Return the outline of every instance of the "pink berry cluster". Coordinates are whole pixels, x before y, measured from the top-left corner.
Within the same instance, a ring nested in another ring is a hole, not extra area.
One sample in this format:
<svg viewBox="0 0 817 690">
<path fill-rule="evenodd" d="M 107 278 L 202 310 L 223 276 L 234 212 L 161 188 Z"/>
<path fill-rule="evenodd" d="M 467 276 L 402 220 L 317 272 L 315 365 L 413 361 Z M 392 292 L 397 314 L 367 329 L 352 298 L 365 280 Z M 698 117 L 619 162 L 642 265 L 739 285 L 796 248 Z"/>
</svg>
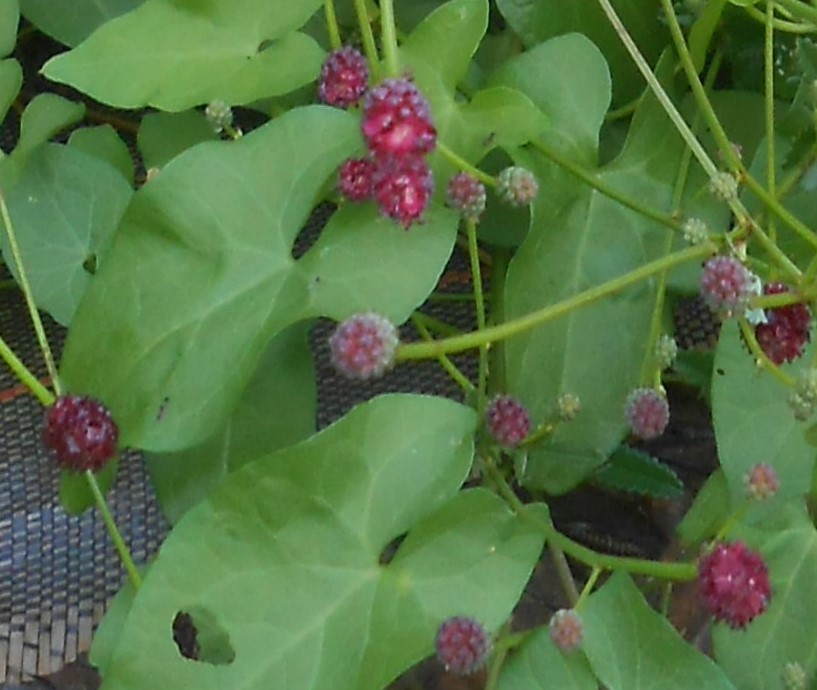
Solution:
<svg viewBox="0 0 817 690">
<path fill-rule="evenodd" d="M 665 395 L 654 389 L 648 388 L 637 388 L 630 392 L 625 403 L 625 415 L 631 431 L 635 436 L 643 440 L 652 440 L 662 435 L 669 422 L 669 406 Z"/>
<path fill-rule="evenodd" d="M 801 356 L 810 339 L 811 315 L 809 308 L 804 304 L 798 303 L 785 306 L 766 309 L 766 322 L 758 324 L 755 328 L 755 335 L 759 345 L 772 362 L 779 365 L 793 360 Z M 764 295 L 784 294 L 792 291 L 790 287 L 781 283 L 770 283 L 765 286 L 763 291 Z"/>
<path fill-rule="evenodd" d="M 578 613 L 572 609 L 560 609 L 552 617 L 549 623 L 549 636 L 557 648 L 561 651 L 565 653 L 573 651 L 581 647 L 584 639 L 584 629 L 582 621 Z"/>
<path fill-rule="evenodd" d="M 477 222 L 486 206 L 486 191 L 484 185 L 477 179 L 465 172 L 460 172 L 452 177 L 448 183 L 446 193 L 447 205 L 459 211 L 464 219 Z"/>
<path fill-rule="evenodd" d="M 324 69 L 318 93 L 346 92 L 347 83 L 355 83 L 355 102 L 365 94 L 361 129 L 367 149 L 366 157 L 346 160 L 339 169 L 338 186 L 342 195 L 354 203 L 374 199 L 382 213 L 408 228 L 414 223 L 420 221 L 430 201 L 434 187 L 433 176 L 425 157 L 436 148 L 437 134 L 428 103 L 412 81 L 408 79 L 387 79 L 373 88 L 368 89 L 368 71 L 364 75 L 365 59 L 356 60 L 354 70 L 349 56 L 354 49 L 344 47 L 343 69 Z M 357 77 L 353 78 L 349 75 L 356 70 Z"/>
<path fill-rule="evenodd" d="M 492 646 L 490 635 L 482 625 L 474 619 L 466 616 L 455 616 L 444 621 L 438 630 L 435 641 L 435 645 L 438 659 L 444 666 L 446 670 L 459 675 L 470 675 L 484 666 L 486 662 Z"/>
<path fill-rule="evenodd" d="M 491 400 L 486 409 L 485 417 L 486 425 L 491 436 L 499 445 L 510 448 L 518 446 L 530 433 L 531 421 L 528 413 L 523 404 L 513 397 L 508 395 L 498 395 Z"/>
<path fill-rule="evenodd" d="M 767 567 L 761 555 L 748 549 L 742 542 L 720 542 L 700 559 L 698 569 L 698 591 L 706 607 L 716 620 L 724 622 L 734 629 L 743 629 L 757 616 L 764 612 L 771 600 L 771 590 Z"/>
<path fill-rule="evenodd" d="M 774 496 L 777 492 L 779 488 L 779 481 L 777 473 L 774 467 L 767 463 L 757 463 L 751 467 L 744 477 L 744 482 L 749 496 L 757 500 L 765 500 Z"/>
<path fill-rule="evenodd" d="M 364 380 L 380 376 L 394 364 L 395 355 L 399 340 L 397 329 L 385 316 L 372 312 L 367 312 L 354 315 L 339 324 L 329 340 L 331 361 L 337 370 L 351 378 Z"/>
<path fill-rule="evenodd" d="M 63 469 L 76 472 L 88 471 L 99 472 L 116 453 L 119 433 L 118 428 L 109 411 L 102 403 L 90 397 L 71 395 L 62 395 L 47 410 L 44 429 L 44 443 L 53 453 L 57 463 Z"/>
<path fill-rule="evenodd" d="M 730 256 L 716 256 L 705 264 L 700 283 L 702 297 L 712 311 L 726 317 L 742 314 L 747 308 L 750 298 L 759 291 L 757 277 L 735 258 Z"/>
<path fill-rule="evenodd" d="M 339 108 L 348 108 L 356 104 L 366 92 L 369 82 L 369 71 L 366 59 L 359 51 L 350 46 L 345 46 L 329 54 L 323 64 L 318 84 L 318 97 L 321 102 Z"/>
</svg>

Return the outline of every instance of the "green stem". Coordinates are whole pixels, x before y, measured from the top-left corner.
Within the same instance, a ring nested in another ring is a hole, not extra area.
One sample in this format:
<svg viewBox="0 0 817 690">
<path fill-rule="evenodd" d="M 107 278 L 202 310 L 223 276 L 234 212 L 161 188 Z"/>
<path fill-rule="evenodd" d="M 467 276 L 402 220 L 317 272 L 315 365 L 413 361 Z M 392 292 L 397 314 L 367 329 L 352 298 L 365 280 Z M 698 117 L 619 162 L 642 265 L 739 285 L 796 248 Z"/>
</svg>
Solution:
<svg viewBox="0 0 817 690">
<path fill-rule="evenodd" d="M 795 17 L 813 24 L 817 24 L 817 9 L 797 0 L 776 0 L 777 4 L 791 14 L 791 16 Z"/>
<path fill-rule="evenodd" d="M 1 337 L 0 340 L 0 356 L 6 363 L 15 375 L 38 399 L 45 407 L 49 406 L 54 403 L 55 397 L 37 378 L 16 355 L 13 351 Z"/>
<path fill-rule="evenodd" d="M 574 609 L 576 610 L 580 609 L 588 597 L 592 592 L 598 579 L 602 572 L 602 568 L 594 567 L 589 578 L 588 579 L 583 588 L 580 596 L 578 600 L 574 605 Z"/>
<path fill-rule="evenodd" d="M 494 188 L 498 185 L 495 178 L 469 163 L 440 141 L 438 140 L 436 146 L 437 151 L 444 157 L 462 171 L 467 173 L 487 186 Z"/>
<path fill-rule="evenodd" d="M 474 390 L 474 386 L 471 382 L 453 363 L 446 355 L 440 355 L 437 359 L 440 364 L 453 380 L 468 394 Z M 432 336 L 421 319 L 417 318 L 419 314 L 415 313 L 412 317 L 412 321 L 415 327 L 422 337 L 427 340 L 431 340 Z"/>
<path fill-rule="evenodd" d="M 697 104 L 704 116 L 712 134 L 731 170 L 737 172 L 751 191 L 757 196 L 768 209 L 811 245 L 817 247 L 817 237 L 814 233 L 767 192 L 759 182 L 748 173 L 733 147 L 716 115 L 697 74 L 682 32 L 671 6 L 671 0 L 661 0 L 681 63 Z M 796 266 L 782 253 L 751 217 L 743 204 L 738 200 L 733 200 L 729 204 L 737 219 L 744 219 L 751 224 L 753 233 L 767 252 L 777 260 L 785 270 L 795 278 L 799 278 L 800 273 Z M 678 129 L 711 179 L 717 173 L 717 169 L 689 129 L 683 123 L 684 131 Z M 655 79 L 642 57 L 641 59 L 652 78 L 647 81 L 656 84 L 656 88 L 662 88 Z M 667 96 L 667 105 L 677 112 Z M 603 4 L 609 4 L 609 0 L 598 0 Z M 631 39 L 633 50 L 639 51 Z M 682 124 L 683 119 L 677 114 Z M 689 139 L 685 133 L 689 132 Z"/>
<path fill-rule="evenodd" d="M 766 18 L 764 52 L 764 71 L 765 87 L 764 100 L 766 144 L 766 188 L 771 198 L 776 198 L 776 186 L 775 165 L 776 161 L 775 142 L 774 97 L 774 29 L 772 21 L 773 17 L 773 3 L 768 1 L 766 9 Z M 768 235 L 771 241 L 777 244 L 777 236 L 775 219 L 772 215 L 769 219 Z"/>
<path fill-rule="evenodd" d="M 503 644 L 494 646 L 494 651 L 489 669 L 487 678 L 485 683 L 484 690 L 495 690 L 498 684 L 502 668 L 509 652 L 510 648 L 507 644 Z"/>
<path fill-rule="evenodd" d="M 477 328 L 480 332 L 486 328 L 485 304 L 484 300 L 479 250 L 477 239 L 476 223 L 470 219 L 465 221 L 468 240 L 468 251 L 472 276 Z M 481 417 L 485 408 L 486 398 L 486 390 L 488 370 L 488 345 L 486 344 L 479 348 L 478 379 L 478 395 L 477 414 Z"/>
<path fill-rule="evenodd" d="M 420 322 L 431 331 L 449 337 L 462 335 L 463 331 L 452 325 L 442 320 L 419 311 L 416 311 L 412 317 Z"/>
<path fill-rule="evenodd" d="M 806 34 L 814 32 L 817 27 L 815 24 L 805 24 L 792 22 L 777 18 L 773 18 L 771 21 L 772 26 L 777 30 L 787 33 L 796 34 Z M 751 18 L 762 24 L 766 24 L 768 20 L 767 15 L 761 12 L 754 7 L 747 6 L 743 8 Z M 771 3 L 767 6 L 773 7 Z"/>
<path fill-rule="evenodd" d="M 493 262 L 491 268 L 490 295 L 489 300 L 491 311 L 488 322 L 490 325 L 505 322 L 504 308 L 505 291 L 508 267 L 511 255 L 509 249 L 497 248 L 492 255 Z M 507 390 L 507 381 L 505 365 L 504 346 L 503 342 L 498 342 L 491 348 L 489 366 L 490 376 L 486 393 L 490 396 L 497 392 L 503 392 Z"/>
<path fill-rule="evenodd" d="M 38 310 L 33 298 L 32 292 L 17 241 L 16 236 L 4 195 L 0 190 L 0 212 L 6 232 L 20 284 L 22 288 L 29 313 L 46 366 L 48 374 L 51 379 L 54 390 L 58 397 L 61 393 L 61 387 L 56 366 Z"/>
<path fill-rule="evenodd" d="M 591 567 L 606 570 L 620 570 L 635 574 L 640 574 L 668 580 L 693 580 L 697 574 L 696 564 L 657 562 L 649 560 L 600 554 L 574 541 L 558 532 L 551 521 L 542 520 L 522 503 L 493 464 L 487 461 L 484 466 L 495 482 L 500 495 L 506 500 L 517 515 L 543 533 L 549 543 L 553 543 L 571 557 Z"/>
<path fill-rule="evenodd" d="M 548 548 L 558 576 L 561 585 L 571 605 L 575 606 L 579 600 L 579 594 L 563 549 L 556 545 L 552 540 L 548 540 Z"/>
<path fill-rule="evenodd" d="M 397 361 L 437 357 L 441 354 L 447 354 L 477 348 L 483 345 L 515 336 L 561 316 L 575 309 L 589 305 L 670 268 L 692 261 L 699 260 L 716 252 L 714 243 L 705 243 L 675 252 L 643 265 L 624 275 L 588 289 L 571 297 L 518 318 L 478 331 L 428 343 L 415 343 L 400 345 L 397 351 Z"/>
<path fill-rule="evenodd" d="M 354 0 L 354 4 L 359 27 L 363 43 L 364 51 L 366 55 L 373 82 L 375 83 L 381 80 L 382 74 L 379 57 L 374 37 L 366 8 L 366 0 Z"/>
<path fill-rule="evenodd" d="M 324 11 L 331 50 L 335 51 L 343 47 L 338 24 L 333 0 L 324 0 Z"/>
<path fill-rule="evenodd" d="M 95 475 L 90 470 L 86 470 L 85 475 L 88 484 L 94 496 L 95 501 L 114 545 L 125 568 L 134 589 L 138 590 L 141 585 L 141 577 L 135 565 L 130 552 L 118 528 L 100 488 Z"/>
<path fill-rule="evenodd" d="M 616 201 L 622 205 L 648 218 L 679 232 L 681 224 L 671 216 L 642 203 L 623 194 L 616 188 L 603 182 L 582 166 L 566 158 L 539 140 L 531 142 L 533 147 L 554 163 L 579 179 L 589 186 L 605 196 Z"/>
<path fill-rule="evenodd" d="M 393 5 L 393 0 L 380 0 L 380 19 L 381 35 L 386 71 L 387 76 L 394 78 L 399 77 L 399 64 L 396 32 L 396 28 Z"/>
</svg>

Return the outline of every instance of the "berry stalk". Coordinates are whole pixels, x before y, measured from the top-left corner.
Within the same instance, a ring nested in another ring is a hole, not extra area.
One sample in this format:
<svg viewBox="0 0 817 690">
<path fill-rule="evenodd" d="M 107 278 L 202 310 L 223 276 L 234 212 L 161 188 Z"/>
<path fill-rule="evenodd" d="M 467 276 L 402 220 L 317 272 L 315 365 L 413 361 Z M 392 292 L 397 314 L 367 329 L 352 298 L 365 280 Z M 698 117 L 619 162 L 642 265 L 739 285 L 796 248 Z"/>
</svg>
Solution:
<svg viewBox="0 0 817 690">
<path fill-rule="evenodd" d="M 324 9 L 325 19 L 331 48 L 334 52 L 342 47 L 342 42 L 337 21 L 333 0 L 324 0 Z"/>
<path fill-rule="evenodd" d="M 686 581 L 695 579 L 697 575 L 696 564 L 660 562 L 637 558 L 616 556 L 599 553 L 574 541 L 557 530 L 551 520 L 544 521 L 527 508 L 516 495 L 502 475 L 492 462 L 486 460 L 485 465 L 486 471 L 494 482 L 500 496 L 507 501 L 513 511 L 521 518 L 543 533 L 548 542 L 563 550 L 565 554 L 593 568 L 615 571 L 621 570 L 629 573 L 645 575 L 668 580 Z"/>
<path fill-rule="evenodd" d="M 394 15 L 393 0 L 380 0 L 380 17 L 381 39 L 384 55 L 386 77 L 397 78 L 399 74 L 399 66 L 395 19 Z"/>
<path fill-rule="evenodd" d="M 482 332 L 486 327 L 486 317 L 479 252 L 476 229 L 476 223 L 472 218 L 465 221 L 468 240 L 468 245 L 476 313 L 477 329 Z M 480 417 L 485 406 L 488 371 L 488 344 L 483 344 L 479 350 L 478 375 L 478 389 L 477 413 Z"/>
<path fill-rule="evenodd" d="M 34 301 L 32 292 L 22 260 L 14 229 L 3 192 L 0 189 L 0 212 L 15 264 L 30 316 L 43 357 L 56 394 L 60 396 L 61 388 L 55 363 L 37 307 Z"/>
<path fill-rule="evenodd" d="M 497 187 L 497 180 L 492 176 L 486 173 L 468 162 L 447 146 L 442 142 L 438 140 L 436 143 L 436 147 L 439 152 L 443 156 L 456 167 L 472 176 L 487 186 L 493 188 Z"/>
<path fill-rule="evenodd" d="M 366 7 L 366 0 L 354 0 L 355 9 L 364 49 L 369 65 L 373 82 L 379 81 L 382 75 L 379 58 L 375 41 L 368 15 Z"/>
<path fill-rule="evenodd" d="M 523 316 L 486 329 L 429 343 L 402 344 L 397 348 L 396 362 L 437 357 L 441 354 L 455 353 L 477 348 L 490 343 L 512 337 L 566 314 L 573 310 L 589 305 L 614 294 L 641 281 L 674 267 L 692 261 L 699 260 L 715 252 L 716 248 L 713 243 L 710 242 L 681 250 L 645 264 L 624 275 L 588 289 L 573 296 Z"/>
<path fill-rule="evenodd" d="M 37 378 L 16 355 L 13 351 L 1 337 L 0 340 L 0 356 L 6 363 L 15 375 L 38 399 L 45 406 L 51 405 L 54 401 L 55 397 Z"/>
<path fill-rule="evenodd" d="M 130 580 L 135 590 L 139 589 L 142 583 L 141 577 L 130 552 L 120 532 L 98 483 L 95 474 L 90 470 L 85 470 L 85 476 L 111 539 L 124 566 Z"/>
</svg>

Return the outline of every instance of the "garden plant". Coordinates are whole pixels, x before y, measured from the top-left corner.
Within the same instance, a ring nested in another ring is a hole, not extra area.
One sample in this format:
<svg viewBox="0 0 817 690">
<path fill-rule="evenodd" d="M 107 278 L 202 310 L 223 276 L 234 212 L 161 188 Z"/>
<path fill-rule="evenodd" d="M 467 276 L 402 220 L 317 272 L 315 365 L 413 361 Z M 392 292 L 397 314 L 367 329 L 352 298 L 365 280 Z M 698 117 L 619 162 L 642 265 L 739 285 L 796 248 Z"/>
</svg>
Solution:
<svg viewBox="0 0 817 690">
<path fill-rule="evenodd" d="M 96 635 L 91 657 L 107 690 L 210 688 L 380 689 L 429 655 L 450 673 L 481 674 L 488 688 L 763 690 L 817 687 L 817 539 L 814 519 L 817 358 L 810 336 L 817 295 L 817 3 L 800 0 L 446 0 L 73 0 L 3 0 L 0 10 L 2 55 L 42 31 L 66 46 L 40 69 L 46 80 L 71 87 L 83 97 L 27 93 L 17 59 L 0 60 L 0 112 L 22 111 L 18 143 L 0 162 L 2 256 L 26 297 L 50 375 L 44 385 L 1 343 L 2 357 L 46 407 L 43 439 L 62 469 L 61 500 L 68 511 L 101 510 L 129 576 Z M 677 548 L 662 560 L 608 554 L 582 545 L 555 527 L 548 502 L 589 481 L 620 491 L 672 500 L 683 489 L 670 469 L 630 443 L 661 437 L 673 413 L 664 387 L 670 383 L 697 387 L 710 406 L 720 462 L 677 527 Z M 337 322 L 328 344 L 332 364 L 346 376 L 366 382 L 422 359 L 437 362 L 462 390 L 458 399 L 404 392 L 375 396 L 318 432 L 315 369 L 308 336 L 318 318 Z M 135 565 L 104 501 L 126 449 L 141 450 L 172 530 L 152 562 Z M 511 625 L 511 613 L 542 558 L 552 560 L 568 606 L 524 630 Z M 714 353 L 678 353 L 670 314 L 675 300 L 695 294 L 720 332 Z M 668 616 L 677 592 L 688 583 L 712 621 L 710 645 L 673 626 Z M 465 331 L 426 309 L 447 300 L 471 305 L 474 327 Z M 467 257 L 469 292 L 448 290 L 439 280 L 454 253 Z M 57 367 L 37 312 L 42 309 L 69 330 Z M 325 227 L 302 248 L 301 230 L 318 209 L 329 215 Z M 181 619 L 195 634 L 186 651 L 173 638 Z M 119 134 L 135 132 L 136 157 Z M 462 353 L 475 362 L 472 376 L 462 369 Z"/>
</svg>

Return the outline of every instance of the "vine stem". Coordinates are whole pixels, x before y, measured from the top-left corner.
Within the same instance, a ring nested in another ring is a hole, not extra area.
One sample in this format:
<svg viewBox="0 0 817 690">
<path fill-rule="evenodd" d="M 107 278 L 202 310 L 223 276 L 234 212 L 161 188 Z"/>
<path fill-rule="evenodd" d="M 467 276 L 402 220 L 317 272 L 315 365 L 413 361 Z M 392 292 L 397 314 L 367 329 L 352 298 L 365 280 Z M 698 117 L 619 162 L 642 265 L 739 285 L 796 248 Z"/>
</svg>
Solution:
<svg viewBox="0 0 817 690">
<path fill-rule="evenodd" d="M 334 5 L 334 0 L 324 0 L 324 11 L 330 45 L 334 52 L 342 47 L 342 43 Z"/>
<path fill-rule="evenodd" d="M 395 78 L 399 76 L 399 66 L 395 19 L 394 14 L 393 0 L 380 0 L 380 16 L 381 36 L 384 58 L 386 75 L 390 77 Z"/>
<path fill-rule="evenodd" d="M 497 187 L 497 182 L 495 178 L 469 163 L 442 142 L 438 140 L 436 146 L 437 151 L 448 160 L 462 171 L 467 173 L 487 186 L 493 188 Z"/>
<path fill-rule="evenodd" d="M 38 311 L 23 263 L 12 221 L 6 203 L 4 193 L 0 190 L 0 212 L 6 232 L 13 258 L 29 313 L 36 335 L 40 349 L 44 359 L 47 371 L 57 396 L 61 395 L 61 387 L 53 355 L 45 333 L 44 327 Z"/>
<path fill-rule="evenodd" d="M 375 41 L 365 4 L 366 0 L 354 0 L 355 9 L 364 49 L 368 62 L 373 82 L 378 82 L 382 76 L 380 61 Z"/>
<path fill-rule="evenodd" d="M 480 332 L 486 328 L 486 317 L 479 252 L 479 248 L 477 240 L 476 223 L 472 218 L 465 221 L 468 243 L 468 251 L 470 260 L 476 316 L 477 328 Z M 478 376 L 478 383 L 477 387 L 478 395 L 477 413 L 480 419 L 485 409 L 486 399 L 486 390 L 488 374 L 488 344 L 484 344 L 479 349 Z"/>
<path fill-rule="evenodd" d="M 776 198 L 776 187 L 775 166 L 776 162 L 775 141 L 774 96 L 774 27 L 772 22 L 773 16 L 773 3 L 768 1 L 766 9 L 766 17 L 764 51 L 764 75 L 765 81 L 764 92 L 764 105 L 766 144 L 766 183 L 769 194 L 772 198 Z M 777 240 L 775 217 L 769 217 L 769 239 L 776 244 Z"/>
<path fill-rule="evenodd" d="M 7 344 L 4 339 L 0 338 L 0 356 L 6 363 L 15 375 L 37 398 L 46 407 L 54 403 L 55 397 L 37 378 L 16 355 L 13 351 Z"/>
<path fill-rule="evenodd" d="M 719 148 L 732 170 L 736 171 L 744 181 L 747 188 L 755 194 L 769 210 L 811 245 L 817 247 L 817 236 L 795 216 L 784 207 L 752 176 L 748 172 L 732 146 L 709 100 L 695 69 L 681 29 L 671 5 L 671 0 L 660 0 L 669 24 L 670 31 L 694 98 L 706 121 Z M 800 271 L 764 232 L 739 200 L 735 199 L 730 202 L 730 207 L 738 219 L 745 218 L 750 223 L 753 233 L 767 252 L 793 277 L 799 281 Z M 689 132 L 697 147 L 692 150 L 711 179 L 713 174 L 698 155 L 697 150 L 704 151 L 693 135 Z M 654 83 L 663 91 L 642 56 L 639 69 L 643 63 L 651 77 L 648 81 L 652 89 Z M 629 37 L 629 46 L 638 53 L 638 49 Z M 603 4 L 609 4 L 609 0 L 597 0 Z M 707 157 L 708 165 L 714 166 L 711 160 Z M 681 132 L 689 145 L 690 140 Z M 667 102 L 677 112 L 667 97 Z"/>
<path fill-rule="evenodd" d="M 104 496 L 100 488 L 95 474 L 89 470 L 85 470 L 86 480 L 93 494 L 97 506 L 101 514 L 112 541 L 122 561 L 134 589 L 138 590 L 141 586 L 141 577 L 136 567 L 131 554 L 118 528 Z"/>
<path fill-rule="evenodd" d="M 719 171 L 683 118 L 656 77 L 615 11 L 609 0 L 598 0 L 605 14 L 664 110 L 710 179 L 715 177 Z M 738 168 L 742 167 L 709 102 L 691 60 L 669 0 L 660 0 L 667 13 L 671 31 L 689 82 L 698 103 L 718 143 L 731 165 Z M 776 259 L 782 268 L 799 282 L 800 272 L 796 265 L 774 244 L 752 218 L 738 198 L 728 202 L 737 219 L 744 219 L 751 224 L 753 233 L 767 252 Z M 761 196 L 765 191 L 755 180 L 752 188 L 769 206 L 786 223 L 805 231 L 806 235 L 813 235 L 808 229 L 778 203 L 765 195 L 765 199 Z M 747 174 L 747 185 L 750 179 Z"/>
<path fill-rule="evenodd" d="M 643 265 L 624 275 L 588 289 L 561 301 L 525 315 L 485 329 L 428 343 L 412 343 L 399 345 L 396 355 L 397 362 L 418 359 L 435 358 L 442 354 L 448 354 L 481 347 L 483 345 L 512 337 L 559 317 L 575 309 L 589 305 L 670 268 L 714 254 L 718 250 L 713 242 L 708 242 L 703 244 L 683 249 Z"/>
<path fill-rule="evenodd" d="M 681 230 L 681 224 L 673 216 L 653 209 L 621 193 L 616 189 L 600 180 L 582 166 L 561 155 L 554 149 L 548 146 L 541 141 L 536 140 L 530 143 L 534 148 L 554 163 L 579 179 L 589 186 L 605 196 L 634 211 L 639 214 L 677 231 Z"/>
<path fill-rule="evenodd" d="M 474 390 L 474 386 L 470 381 L 453 363 L 446 355 L 441 355 L 438 358 L 439 363 L 451 377 L 463 390 L 466 394 L 470 393 Z M 412 322 L 420 335 L 427 340 L 431 340 L 432 336 L 422 319 L 416 311 L 412 318 Z"/>
<path fill-rule="evenodd" d="M 572 540 L 559 532 L 550 520 L 545 521 L 536 516 L 515 494 L 502 475 L 491 462 L 486 462 L 485 467 L 496 485 L 498 492 L 509 504 L 512 509 L 521 519 L 526 521 L 544 534 L 545 538 L 573 558 L 595 569 L 606 570 L 618 570 L 655 577 L 661 579 L 682 581 L 695 579 L 697 572 L 697 565 L 690 563 L 678 563 L 658 562 L 650 560 L 601 554 Z"/>
</svg>

